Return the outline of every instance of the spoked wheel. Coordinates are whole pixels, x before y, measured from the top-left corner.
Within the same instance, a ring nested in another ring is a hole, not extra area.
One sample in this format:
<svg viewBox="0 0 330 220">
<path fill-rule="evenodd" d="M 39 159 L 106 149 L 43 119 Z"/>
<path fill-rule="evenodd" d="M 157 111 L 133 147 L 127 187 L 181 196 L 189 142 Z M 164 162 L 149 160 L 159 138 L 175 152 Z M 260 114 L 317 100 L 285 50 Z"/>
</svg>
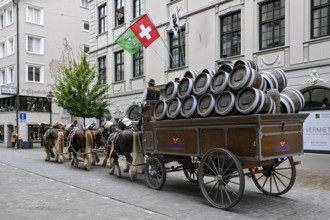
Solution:
<svg viewBox="0 0 330 220">
<path fill-rule="evenodd" d="M 244 173 L 240 162 L 234 154 L 229 151 L 225 149 L 220 148 L 216 148 L 208 151 L 203 157 L 200 163 L 198 174 L 199 185 L 204 196 L 208 201 L 212 205 L 218 208 L 223 209 L 227 209 L 231 208 L 237 204 L 241 199 L 243 195 L 245 184 Z"/>
<path fill-rule="evenodd" d="M 150 187 L 154 189 L 160 189 L 164 186 L 166 179 L 166 170 L 163 162 L 157 157 L 150 156 L 152 157 L 149 157 L 146 163 L 145 172 L 145 178 L 149 186 Z"/>
<path fill-rule="evenodd" d="M 252 179 L 255 184 L 259 190 L 265 194 L 274 196 L 278 196 L 283 194 L 289 191 L 292 187 L 295 181 L 296 175 L 296 168 L 292 157 L 285 158 L 279 158 L 277 162 L 273 165 L 262 166 L 263 170 L 259 173 L 252 173 Z"/>
<path fill-rule="evenodd" d="M 190 182 L 197 183 L 198 181 L 198 170 L 200 162 L 198 158 L 196 157 L 191 157 L 191 159 L 185 165 L 184 173 L 186 177 Z"/>
</svg>

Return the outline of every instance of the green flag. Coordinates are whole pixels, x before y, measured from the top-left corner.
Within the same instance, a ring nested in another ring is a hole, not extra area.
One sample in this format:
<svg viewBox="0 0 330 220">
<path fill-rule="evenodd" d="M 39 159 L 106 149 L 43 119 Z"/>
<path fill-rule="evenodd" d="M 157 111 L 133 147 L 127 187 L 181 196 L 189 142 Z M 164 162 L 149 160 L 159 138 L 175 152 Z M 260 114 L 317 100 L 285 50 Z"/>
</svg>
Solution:
<svg viewBox="0 0 330 220">
<path fill-rule="evenodd" d="M 138 39 L 129 27 L 125 32 L 118 37 L 115 42 L 127 51 L 132 55 L 134 55 L 142 46 L 141 42 Z"/>
</svg>

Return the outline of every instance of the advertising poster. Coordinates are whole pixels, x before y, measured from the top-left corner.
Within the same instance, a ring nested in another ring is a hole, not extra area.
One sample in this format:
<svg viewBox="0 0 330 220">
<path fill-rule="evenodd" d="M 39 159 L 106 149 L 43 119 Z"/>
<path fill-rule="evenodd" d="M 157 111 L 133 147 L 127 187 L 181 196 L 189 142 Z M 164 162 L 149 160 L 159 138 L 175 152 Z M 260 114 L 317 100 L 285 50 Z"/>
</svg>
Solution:
<svg viewBox="0 0 330 220">
<path fill-rule="evenodd" d="M 330 111 L 321 111 L 305 112 L 305 111 L 302 113 L 310 113 L 310 114 L 307 118 L 304 123 L 304 150 L 330 151 Z"/>
</svg>

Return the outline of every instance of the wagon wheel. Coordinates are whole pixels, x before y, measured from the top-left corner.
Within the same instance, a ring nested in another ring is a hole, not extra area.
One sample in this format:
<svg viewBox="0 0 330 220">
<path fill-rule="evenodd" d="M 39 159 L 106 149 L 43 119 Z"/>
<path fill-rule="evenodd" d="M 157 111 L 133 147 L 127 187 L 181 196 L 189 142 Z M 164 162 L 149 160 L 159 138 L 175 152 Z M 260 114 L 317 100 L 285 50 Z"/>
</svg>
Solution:
<svg viewBox="0 0 330 220">
<path fill-rule="evenodd" d="M 234 154 L 229 151 L 225 149 L 220 148 L 216 148 L 208 151 L 203 157 L 200 163 L 198 174 L 199 185 L 203 194 L 203 196 L 207 199 L 209 203 L 218 208 L 223 209 L 228 209 L 234 206 L 239 202 L 243 195 L 245 184 L 244 173 L 240 162 Z"/>
<path fill-rule="evenodd" d="M 149 186 L 150 187 L 154 189 L 160 189 L 164 186 L 166 179 L 166 170 L 163 161 L 161 160 L 157 157 L 149 157 L 146 163 L 145 172 L 145 178 Z"/>
<path fill-rule="evenodd" d="M 252 173 L 252 179 L 255 184 L 260 191 L 267 195 L 277 196 L 285 193 L 289 191 L 292 187 L 295 181 L 296 175 L 296 168 L 292 157 L 288 157 L 286 158 L 279 158 L 275 164 L 271 165 L 263 166 L 261 173 Z"/>
<path fill-rule="evenodd" d="M 198 181 L 198 170 L 200 163 L 200 162 L 199 158 L 195 157 L 192 157 L 188 159 L 188 164 L 185 164 L 184 171 L 184 173 L 186 177 L 190 182 L 197 183 Z"/>
</svg>

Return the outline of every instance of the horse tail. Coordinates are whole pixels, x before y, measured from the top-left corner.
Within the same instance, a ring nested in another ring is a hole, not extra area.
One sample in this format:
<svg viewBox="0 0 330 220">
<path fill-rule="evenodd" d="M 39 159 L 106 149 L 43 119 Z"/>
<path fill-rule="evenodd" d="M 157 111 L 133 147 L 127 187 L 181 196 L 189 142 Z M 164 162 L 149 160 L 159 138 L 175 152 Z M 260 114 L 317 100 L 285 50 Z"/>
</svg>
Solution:
<svg viewBox="0 0 330 220">
<path fill-rule="evenodd" d="M 93 141 L 93 136 L 92 131 L 86 130 L 85 133 L 85 141 L 86 139 L 85 151 L 86 155 L 85 156 L 85 165 L 84 163 L 85 169 L 89 170 L 91 166 L 92 161 L 92 157 Z"/>
<path fill-rule="evenodd" d="M 138 170 L 144 162 L 144 156 L 140 140 L 139 133 L 134 131 L 133 132 L 133 143 L 132 150 L 133 158 L 132 165 L 130 171 L 130 176 L 134 178 L 136 178 L 136 177 Z"/>
<path fill-rule="evenodd" d="M 64 133 L 62 132 L 58 132 L 58 135 L 55 147 L 57 155 L 58 155 L 58 161 L 59 163 L 63 163 L 64 159 L 63 157 L 64 141 Z"/>
</svg>

